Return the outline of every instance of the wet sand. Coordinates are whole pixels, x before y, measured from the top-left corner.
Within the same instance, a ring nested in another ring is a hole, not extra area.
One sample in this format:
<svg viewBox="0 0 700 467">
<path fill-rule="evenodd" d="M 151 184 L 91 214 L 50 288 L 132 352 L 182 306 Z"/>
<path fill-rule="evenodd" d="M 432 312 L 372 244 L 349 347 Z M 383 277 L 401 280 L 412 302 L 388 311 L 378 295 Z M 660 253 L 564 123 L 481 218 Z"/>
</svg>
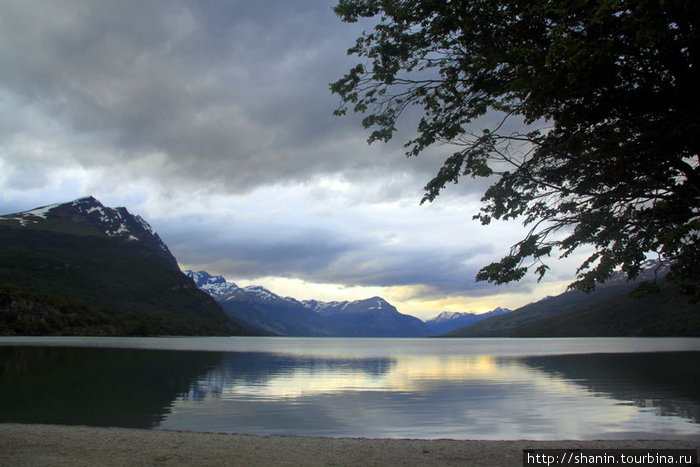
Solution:
<svg viewBox="0 0 700 467">
<path fill-rule="evenodd" d="M 302 465 L 332 466 L 439 465 L 499 466 L 522 466 L 523 449 L 559 448 L 564 449 L 628 449 L 632 448 L 653 449 L 671 448 L 676 449 L 700 448 L 700 440 L 669 440 L 647 441 L 622 440 L 579 441 L 485 441 L 330 438 L 291 436 L 267 436 L 111 428 L 84 427 L 48 425 L 0 424 L 0 466 L 42 465 L 46 466 L 179 465 L 293 466 Z"/>
</svg>

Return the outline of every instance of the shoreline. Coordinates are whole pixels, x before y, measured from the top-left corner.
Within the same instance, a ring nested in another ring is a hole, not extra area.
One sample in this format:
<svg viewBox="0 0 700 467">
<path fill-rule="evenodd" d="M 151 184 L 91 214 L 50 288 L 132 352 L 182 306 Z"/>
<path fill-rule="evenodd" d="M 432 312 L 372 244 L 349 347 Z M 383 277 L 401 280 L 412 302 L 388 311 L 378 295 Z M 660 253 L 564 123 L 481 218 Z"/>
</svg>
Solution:
<svg viewBox="0 0 700 467">
<path fill-rule="evenodd" d="M 0 465 L 47 465 L 56 466 L 97 465 L 345 465 L 419 465 L 522 466 L 523 449 L 700 449 L 700 439 L 618 440 L 564 440 L 542 441 L 518 440 L 510 441 L 391 439 L 357 438 L 329 438 L 297 436 L 235 434 L 118 428 L 54 425 L 0 423 Z"/>
</svg>

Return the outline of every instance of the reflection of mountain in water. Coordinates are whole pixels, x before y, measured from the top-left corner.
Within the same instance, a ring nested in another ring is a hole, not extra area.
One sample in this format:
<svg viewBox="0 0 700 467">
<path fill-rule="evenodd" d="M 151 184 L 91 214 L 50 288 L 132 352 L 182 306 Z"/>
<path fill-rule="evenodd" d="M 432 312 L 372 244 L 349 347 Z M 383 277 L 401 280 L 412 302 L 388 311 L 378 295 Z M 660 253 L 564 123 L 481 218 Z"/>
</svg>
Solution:
<svg viewBox="0 0 700 467">
<path fill-rule="evenodd" d="M 356 358 L 305 356 L 290 355 L 256 352 L 247 353 L 224 353 L 218 366 L 192 384 L 189 391 L 182 395 L 183 400 L 202 400 L 209 396 L 218 397 L 226 390 L 235 390 L 237 386 L 258 387 L 265 387 L 272 378 L 282 378 L 302 372 L 311 376 L 318 374 L 362 374 L 372 377 L 377 377 L 387 374 L 395 363 L 395 359 L 385 358 Z"/>
<path fill-rule="evenodd" d="M 700 361 L 700 352 L 669 352 L 663 353 L 561 355 L 553 356 L 525 357 L 518 360 L 532 367 L 546 371 L 559 379 L 565 379 L 581 385 L 594 393 L 600 393 L 625 403 L 631 403 L 641 408 L 654 408 L 661 415 L 675 415 L 700 423 Z"/>
<path fill-rule="evenodd" d="M 151 428 L 157 426 L 168 412 L 172 402 L 178 394 L 188 391 L 193 381 L 217 364 L 222 354 L 210 352 L 186 352 L 122 349 L 39 347 L 0 347 L 0 422 L 78 424 L 82 425 Z"/>
</svg>

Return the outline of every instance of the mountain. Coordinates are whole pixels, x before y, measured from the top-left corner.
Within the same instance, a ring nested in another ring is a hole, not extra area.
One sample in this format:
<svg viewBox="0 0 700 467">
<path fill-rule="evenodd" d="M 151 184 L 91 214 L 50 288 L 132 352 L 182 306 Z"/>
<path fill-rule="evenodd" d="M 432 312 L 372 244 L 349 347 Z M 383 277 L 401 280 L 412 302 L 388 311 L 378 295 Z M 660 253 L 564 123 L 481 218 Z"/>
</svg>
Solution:
<svg viewBox="0 0 700 467">
<path fill-rule="evenodd" d="M 619 273 L 589 294 L 573 290 L 526 305 L 507 314 L 486 319 L 444 334 L 448 337 L 549 337 L 604 336 L 700 336 L 700 306 L 689 302 L 689 297 L 681 295 L 669 284 L 662 281 L 659 293 L 639 296 L 635 293 L 641 281 L 664 275 L 666 269 L 651 261 L 637 280 L 628 282 Z"/>
<path fill-rule="evenodd" d="M 250 286 L 242 288 L 220 276 L 213 276 L 204 271 L 184 271 L 200 289 L 210 294 L 232 318 L 243 320 L 271 334 L 294 336 L 372 337 L 419 337 L 429 335 L 431 330 L 417 318 L 399 313 L 393 306 L 380 297 L 357 301 L 327 302 L 308 300 L 301 302 L 291 297 L 282 297 L 260 286 Z"/>
<path fill-rule="evenodd" d="M 229 317 L 247 322 L 266 333 L 274 335 L 303 336 L 325 336 L 330 335 L 323 321 L 318 319 L 317 314 L 309 310 L 301 303 L 291 297 L 282 297 L 260 286 L 252 286 L 241 288 L 234 283 L 228 282 L 221 276 L 213 276 L 204 271 L 195 272 L 187 270 L 183 272 L 194 281 L 196 286 L 213 297 L 224 310 Z"/>
<path fill-rule="evenodd" d="M 305 305 L 327 321 L 332 327 L 334 335 L 350 337 L 422 337 L 430 334 L 430 329 L 420 320 L 412 316 L 399 313 L 397 309 L 380 297 L 373 297 L 368 299 L 354 301 L 332 302 L 304 301 Z"/>
<path fill-rule="evenodd" d="M 70 202 L 50 205 L 23 212 L 0 216 L 0 334 L 105 335 L 227 335 L 247 333 L 244 323 L 232 322 L 210 296 L 198 290 L 180 270 L 174 257 L 160 237 L 142 217 L 133 215 L 125 208 L 107 208 L 92 196 Z"/>
<path fill-rule="evenodd" d="M 125 207 L 112 208 L 106 207 L 93 197 L 89 196 L 67 203 L 55 204 L 34 209 L 29 211 L 0 216 L 0 225 L 12 227 L 20 227 L 25 230 L 35 230 L 84 236 L 106 237 L 125 243 L 138 244 L 146 251 L 163 259 L 173 268 L 179 270 L 176 260 L 163 241 L 147 222 L 140 216 L 130 214 Z"/>
<path fill-rule="evenodd" d="M 512 333 L 512 337 L 535 337 L 539 336 L 556 337 L 585 337 L 644 336 L 653 337 L 676 336 L 688 336 L 700 337 L 700 305 L 689 302 L 689 297 L 679 294 L 673 285 L 666 283 L 661 285 L 659 293 L 638 297 L 624 293 L 604 302 L 591 305 L 527 325 L 519 328 Z"/>
<path fill-rule="evenodd" d="M 245 292 L 234 283 L 227 282 L 225 278 L 221 276 L 213 276 L 203 271 L 195 272 L 186 269 L 183 273 L 194 281 L 196 287 L 205 292 L 217 300 L 225 300 L 233 298 Z"/>
<path fill-rule="evenodd" d="M 445 311 L 434 317 L 424 322 L 431 330 L 434 335 L 444 334 L 454 330 L 494 316 L 498 316 L 510 312 L 511 310 L 499 307 L 489 312 L 480 314 L 465 312 L 453 312 Z"/>
</svg>

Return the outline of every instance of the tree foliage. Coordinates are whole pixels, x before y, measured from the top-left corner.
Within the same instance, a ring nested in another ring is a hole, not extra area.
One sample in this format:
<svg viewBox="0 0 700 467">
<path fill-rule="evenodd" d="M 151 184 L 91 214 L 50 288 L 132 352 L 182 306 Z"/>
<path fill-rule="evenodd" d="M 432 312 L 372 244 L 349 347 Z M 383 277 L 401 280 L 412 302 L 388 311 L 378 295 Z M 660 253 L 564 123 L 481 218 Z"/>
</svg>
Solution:
<svg viewBox="0 0 700 467">
<path fill-rule="evenodd" d="M 554 254 L 564 258 L 582 246 L 592 246 L 593 253 L 579 266 L 573 288 L 591 290 L 619 267 L 631 278 L 637 277 L 650 251 L 672 266 L 669 275 L 687 292 L 698 294 L 700 254 L 700 101 L 699 97 L 700 3 L 694 0 L 339 0 L 334 12 L 346 23 L 374 17 L 377 22 L 373 30 L 363 33 L 348 52 L 364 59 L 330 87 L 341 99 L 338 116 L 350 110 L 364 114 L 363 126 L 370 130 L 369 142 L 391 140 L 399 119 L 410 106 L 421 109 L 416 136 L 405 143 L 406 154 L 415 157 L 431 146 L 454 147 L 437 174 L 426 186 L 423 201 L 433 201 L 447 185 L 466 177 L 489 177 L 493 182 L 483 195 L 481 211 L 474 217 L 486 225 L 493 219 L 521 219 L 530 229 L 504 258 L 481 269 L 476 279 L 504 283 L 521 279 L 531 269 L 541 278 L 547 271 L 547 258 Z M 500 124 L 474 131 L 474 122 L 488 113 L 502 115 Z M 513 120 L 524 122 L 524 131 L 505 131 Z"/>
</svg>

